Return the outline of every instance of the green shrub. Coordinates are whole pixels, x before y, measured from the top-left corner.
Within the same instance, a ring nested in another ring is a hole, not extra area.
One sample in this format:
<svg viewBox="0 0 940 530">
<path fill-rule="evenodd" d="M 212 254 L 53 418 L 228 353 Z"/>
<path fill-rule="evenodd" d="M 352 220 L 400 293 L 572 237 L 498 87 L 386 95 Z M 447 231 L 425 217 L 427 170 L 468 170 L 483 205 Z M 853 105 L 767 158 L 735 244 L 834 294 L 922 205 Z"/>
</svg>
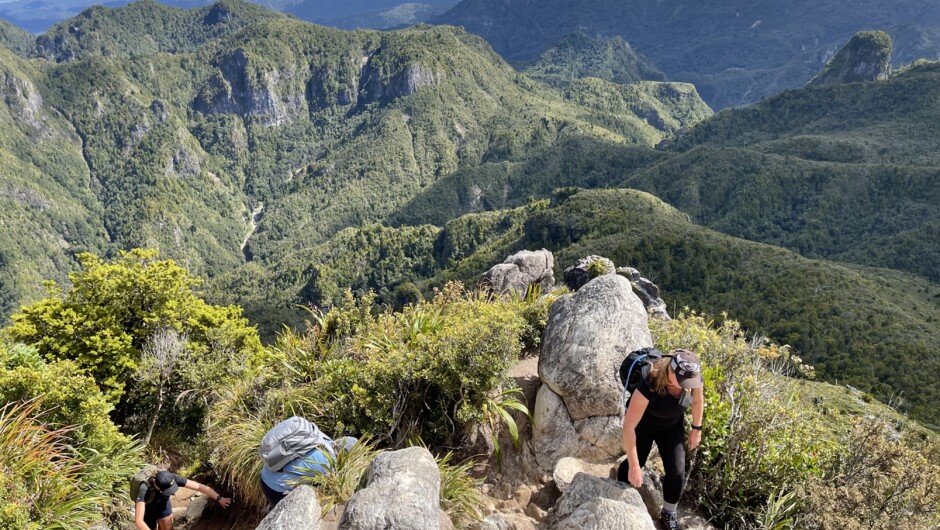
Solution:
<svg viewBox="0 0 940 530">
<path fill-rule="evenodd" d="M 63 530 L 89 527 L 103 519 L 101 507 L 111 503 L 110 492 L 85 482 L 88 471 L 80 456 L 65 441 L 69 429 L 49 429 L 37 421 L 38 402 L 24 404 L 9 404 L 0 409 L 0 487 L 0 528 L 23 530 Z"/>
<path fill-rule="evenodd" d="M 910 433 L 899 432 L 898 427 L 876 417 L 857 419 L 854 426 L 840 437 L 837 451 L 823 476 L 810 477 L 807 487 L 800 491 L 803 512 L 799 528 L 825 530 L 889 530 L 916 530 L 940 527 L 940 444 L 934 439 L 926 441 Z"/>
<path fill-rule="evenodd" d="M 199 435 L 206 406 L 219 387 L 253 375 L 263 361 L 265 352 L 256 331 L 241 315 L 241 309 L 233 306 L 213 306 L 200 299 L 195 289 L 200 280 L 170 260 L 159 260 L 157 251 L 134 249 L 108 263 L 91 254 L 79 254 L 82 269 L 69 275 L 73 287 L 67 293 L 50 281 L 47 298 L 25 308 L 12 317 L 13 323 L 4 331 L 11 340 L 28 344 L 49 360 L 71 360 L 75 371 L 90 375 L 109 401 L 119 405 L 115 415 L 126 430 L 141 432 L 146 444 L 158 420 L 176 427 L 187 436 Z M 174 338 L 172 348 L 154 346 L 168 342 L 160 339 Z M 167 396 L 176 396 L 171 406 L 162 406 Z"/>
<path fill-rule="evenodd" d="M 754 525 L 760 514 L 782 494 L 792 491 L 809 478 L 823 474 L 825 458 L 834 450 L 833 442 L 819 433 L 827 433 L 823 419 L 814 409 L 801 405 L 781 381 L 781 367 L 791 365 L 798 369 L 802 365 L 789 363 L 787 351 L 759 340 L 744 341 L 738 323 L 727 319 L 717 328 L 702 315 L 682 313 L 673 321 L 651 320 L 651 326 L 657 347 L 666 351 L 681 347 L 695 351 L 702 358 L 706 403 L 702 444 L 689 458 L 693 469 L 687 489 L 713 518 L 729 526 L 746 528 Z"/>
</svg>

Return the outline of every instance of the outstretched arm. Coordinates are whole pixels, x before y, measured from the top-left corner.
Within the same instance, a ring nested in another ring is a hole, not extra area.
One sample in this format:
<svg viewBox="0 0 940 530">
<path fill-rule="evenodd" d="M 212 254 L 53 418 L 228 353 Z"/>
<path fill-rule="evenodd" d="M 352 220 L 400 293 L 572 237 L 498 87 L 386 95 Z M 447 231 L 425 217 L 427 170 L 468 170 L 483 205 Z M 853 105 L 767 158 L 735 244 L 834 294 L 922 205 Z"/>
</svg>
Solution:
<svg viewBox="0 0 940 530">
<path fill-rule="evenodd" d="M 692 417 L 692 426 L 702 426 L 704 406 L 704 397 L 703 388 L 697 388 L 692 390 L 692 403 L 691 407 Z M 688 446 L 689 450 L 695 450 L 701 441 L 702 431 L 698 429 L 690 429 L 688 437 Z"/>
<path fill-rule="evenodd" d="M 649 400 L 639 392 L 635 392 L 631 397 L 629 405 L 624 417 L 623 430 L 623 444 L 624 450 L 627 456 L 629 468 L 628 479 L 633 486 L 638 488 L 642 486 L 643 480 L 642 471 L 640 467 L 636 445 L 636 427 L 642 418 L 649 403 Z"/>
<path fill-rule="evenodd" d="M 232 498 L 223 497 L 211 487 L 188 479 L 185 485 L 186 488 L 200 492 L 219 503 L 223 508 L 227 508 L 231 504 Z"/>
</svg>

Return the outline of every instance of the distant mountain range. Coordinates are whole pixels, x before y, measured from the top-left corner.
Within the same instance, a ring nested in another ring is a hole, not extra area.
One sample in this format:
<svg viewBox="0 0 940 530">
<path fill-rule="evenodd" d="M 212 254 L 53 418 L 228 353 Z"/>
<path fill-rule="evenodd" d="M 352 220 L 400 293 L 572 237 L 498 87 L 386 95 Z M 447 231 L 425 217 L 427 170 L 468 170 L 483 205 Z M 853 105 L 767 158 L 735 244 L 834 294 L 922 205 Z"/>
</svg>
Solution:
<svg viewBox="0 0 940 530">
<path fill-rule="evenodd" d="M 482 36 L 511 63 L 521 65 L 531 61 L 557 40 L 576 31 L 595 36 L 620 36 L 648 58 L 672 80 L 695 83 L 706 102 L 716 109 L 750 103 L 808 82 L 838 48 L 859 30 L 879 29 L 887 31 L 895 41 L 895 53 L 892 62 L 896 66 L 921 58 L 936 60 L 940 55 L 940 3 L 929 0 L 816 0 L 770 1 L 736 0 L 662 1 L 634 0 L 465 0 L 432 22 L 457 25 Z"/>
<path fill-rule="evenodd" d="M 303 20 L 348 29 L 362 28 L 387 29 L 422 22 L 441 14 L 454 5 L 455 0 L 422 0 L 418 2 L 408 2 L 401 0 L 352 0 L 339 2 L 334 0 L 252 0 L 258 5 L 293 15 Z M 97 1 L 91 0 L 12 0 L 0 3 L 0 18 L 33 33 L 42 33 L 61 21 L 70 18 L 95 5 L 112 8 L 126 5 L 133 2 L 126 0 Z M 187 8 L 199 7 L 211 4 L 214 0 L 160 0 L 161 4 L 172 7 Z M 153 0 L 137 0 L 141 2 L 149 2 Z"/>
</svg>

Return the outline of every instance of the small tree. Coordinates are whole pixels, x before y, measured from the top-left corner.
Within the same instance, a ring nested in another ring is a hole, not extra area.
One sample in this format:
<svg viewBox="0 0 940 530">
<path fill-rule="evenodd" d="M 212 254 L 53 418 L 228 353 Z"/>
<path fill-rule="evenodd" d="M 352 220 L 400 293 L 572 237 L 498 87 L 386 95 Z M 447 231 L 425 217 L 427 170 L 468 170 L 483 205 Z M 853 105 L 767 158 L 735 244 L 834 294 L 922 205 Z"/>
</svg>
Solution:
<svg viewBox="0 0 940 530">
<path fill-rule="evenodd" d="M 148 422 L 146 431 L 141 442 L 144 446 L 149 445 L 150 440 L 164 402 L 167 389 L 176 370 L 177 364 L 182 361 L 186 350 L 187 336 L 171 328 L 162 327 L 157 329 L 143 348 L 141 365 L 138 374 L 138 380 L 155 388 L 155 405 Z"/>
</svg>

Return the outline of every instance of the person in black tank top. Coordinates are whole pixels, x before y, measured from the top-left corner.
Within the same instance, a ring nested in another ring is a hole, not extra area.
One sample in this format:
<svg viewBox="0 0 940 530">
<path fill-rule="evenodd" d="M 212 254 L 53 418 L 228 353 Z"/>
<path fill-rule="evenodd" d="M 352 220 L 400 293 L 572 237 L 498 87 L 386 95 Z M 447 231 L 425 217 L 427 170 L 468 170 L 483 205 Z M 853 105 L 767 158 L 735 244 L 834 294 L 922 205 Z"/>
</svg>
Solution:
<svg viewBox="0 0 940 530">
<path fill-rule="evenodd" d="M 663 488 L 664 505 L 660 517 L 667 530 L 681 530 L 676 515 L 676 510 L 685 482 L 686 449 L 684 443 L 686 437 L 683 419 L 687 409 L 692 408 L 692 423 L 688 438 L 688 450 L 694 450 L 700 444 L 704 404 L 703 383 L 699 358 L 688 350 L 679 349 L 672 354 L 654 362 L 648 378 L 641 381 L 629 399 L 623 423 L 623 446 L 628 458 L 621 463 L 618 472 L 618 480 L 640 488 L 643 482 L 643 469 L 654 442 L 659 450 L 665 469 Z"/>
</svg>

